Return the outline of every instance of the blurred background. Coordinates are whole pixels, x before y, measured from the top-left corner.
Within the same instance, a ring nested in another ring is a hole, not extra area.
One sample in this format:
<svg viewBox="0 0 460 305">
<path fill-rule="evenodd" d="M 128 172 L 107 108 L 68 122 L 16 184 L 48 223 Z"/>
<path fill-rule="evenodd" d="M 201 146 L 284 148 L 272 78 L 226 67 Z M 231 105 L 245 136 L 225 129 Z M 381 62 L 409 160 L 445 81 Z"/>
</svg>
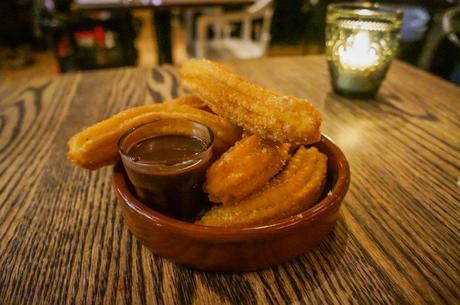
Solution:
<svg viewBox="0 0 460 305">
<path fill-rule="evenodd" d="M 214 1 L 204 0 L 0 0 L 0 80 L 65 73 L 74 71 L 126 66 L 152 67 L 159 64 L 178 64 L 190 57 L 217 59 L 237 58 L 245 59 L 269 56 L 293 56 L 324 53 L 324 35 L 326 8 L 329 3 L 338 1 L 322 0 L 218 0 Z M 404 11 L 399 59 L 428 71 L 456 84 L 460 84 L 460 0 L 455 0 L 386 0 L 381 2 L 399 7 Z"/>
</svg>

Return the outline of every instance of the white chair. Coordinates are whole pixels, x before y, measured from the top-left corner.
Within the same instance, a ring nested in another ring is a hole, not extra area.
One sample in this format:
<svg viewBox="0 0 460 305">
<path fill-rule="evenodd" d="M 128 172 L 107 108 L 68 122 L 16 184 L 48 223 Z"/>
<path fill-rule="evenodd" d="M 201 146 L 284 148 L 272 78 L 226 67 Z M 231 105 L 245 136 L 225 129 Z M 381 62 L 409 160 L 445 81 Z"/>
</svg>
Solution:
<svg viewBox="0 0 460 305">
<path fill-rule="evenodd" d="M 212 6 L 208 7 L 188 8 L 183 11 L 183 20 L 186 32 L 186 36 L 187 50 L 188 54 L 195 54 L 195 38 L 194 40 L 196 30 L 195 25 L 195 20 L 197 15 L 219 15 L 223 13 L 223 8 L 218 6 L 215 7 Z M 213 26 L 212 30 L 217 33 L 218 28 Z"/>
<path fill-rule="evenodd" d="M 195 56 L 198 58 L 223 59 L 232 58 L 238 58 L 243 59 L 256 58 L 264 56 L 270 41 L 270 29 L 273 12 L 272 4 L 274 0 L 260 0 L 242 11 L 200 16 L 197 21 L 197 35 L 195 45 Z M 232 31 L 236 24 L 241 24 L 241 29 L 236 37 L 232 36 Z M 213 28 L 213 37 L 208 39 L 208 29 Z M 260 19 L 261 23 L 254 23 Z"/>
</svg>

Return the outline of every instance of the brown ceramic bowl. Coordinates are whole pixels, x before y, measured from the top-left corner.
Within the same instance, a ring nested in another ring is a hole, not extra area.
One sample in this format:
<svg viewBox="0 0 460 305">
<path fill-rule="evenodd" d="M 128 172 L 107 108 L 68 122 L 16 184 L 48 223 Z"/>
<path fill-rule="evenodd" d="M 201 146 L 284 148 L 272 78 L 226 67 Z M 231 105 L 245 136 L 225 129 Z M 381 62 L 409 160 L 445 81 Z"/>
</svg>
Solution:
<svg viewBox="0 0 460 305">
<path fill-rule="evenodd" d="M 323 136 L 320 142 L 314 145 L 328 156 L 328 181 L 322 199 L 311 208 L 297 215 L 280 220 L 266 225 L 242 228 L 235 228 L 213 227 L 184 222 L 161 214 L 151 209 L 139 201 L 130 190 L 123 167 L 119 164 L 114 168 L 113 185 L 121 206 L 123 215 L 129 229 L 139 240 L 156 254 L 181 264 L 198 269 L 212 271 L 238 272 L 255 270 L 276 264 L 302 254 L 319 243 L 333 228 L 338 217 L 341 202 L 347 192 L 350 180 L 350 173 L 348 163 L 342 151 L 329 139 Z"/>
</svg>

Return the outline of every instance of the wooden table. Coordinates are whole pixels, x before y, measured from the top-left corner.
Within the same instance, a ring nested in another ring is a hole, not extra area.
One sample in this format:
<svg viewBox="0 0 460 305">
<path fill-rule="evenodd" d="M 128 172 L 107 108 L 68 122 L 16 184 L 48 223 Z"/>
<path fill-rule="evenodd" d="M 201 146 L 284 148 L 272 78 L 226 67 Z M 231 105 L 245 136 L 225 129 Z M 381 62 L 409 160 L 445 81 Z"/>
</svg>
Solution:
<svg viewBox="0 0 460 305">
<path fill-rule="evenodd" d="M 354 304 L 458 304 L 460 296 L 460 187 L 459 122 L 460 88 L 407 65 L 395 61 L 376 100 L 352 101 L 332 94 L 324 57 L 294 57 L 232 62 L 231 66 L 253 81 L 278 91 L 310 99 L 324 115 L 323 131 L 332 137 L 344 151 L 351 165 L 352 181 L 339 221 L 333 232 L 315 249 L 305 255 L 273 268 L 245 274 L 218 274 L 195 271 L 177 265 L 154 255 L 131 235 L 124 223 L 111 187 L 111 167 L 92 172 L 73 167 L 65 158 L 67 138 L 83 128 L 126 108 L 145 103 L 158 102 L 183 94 L 173 67 L 164 67 L 153 69 L 119 69 L 31 79 L 13 83 L 0 82 L 0 299 L 1 305 L 32 304 Z"/>
<path fill-rule="evenodd" d="M 209 6 L 213 6 L 240 7 L 244 5 L 254 4 L 254 0 L 126 0 L 100 1 L 96 0 L 92 1 L 83 1 L 75 0 L 72 9 L 78 11 L 113 10 L 118 10 L 122 9 L 127 10 L 138 8 L 149 8 L 153 10 L 153 19 L 157 46 L 158 48 L 158 61 L 160 64 L 173 63 L 172 50 L 171 27 L 171 10 L 179 8 L 189 8 Z"/>
</svg>

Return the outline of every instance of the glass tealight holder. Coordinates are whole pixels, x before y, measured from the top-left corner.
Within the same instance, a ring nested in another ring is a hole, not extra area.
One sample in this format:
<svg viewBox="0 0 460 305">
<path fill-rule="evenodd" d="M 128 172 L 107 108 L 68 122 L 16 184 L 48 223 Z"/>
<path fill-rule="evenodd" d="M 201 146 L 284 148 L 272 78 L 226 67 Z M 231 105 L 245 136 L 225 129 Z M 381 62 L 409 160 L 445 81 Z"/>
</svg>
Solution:
<svg viewBox="0 0 460 305">
<path fill-rule="evenodd" d="M 377 92 L 398 49 L 399 43 L 399 35 L 402 17 L 402 11 L 372 3 L 344 3 L 329 4 L 327 13 L 326 40 L 326 51 L 333 89 L 337 93 L 348 97 L 361 98 L 373 98 Z"/>
</svg>

